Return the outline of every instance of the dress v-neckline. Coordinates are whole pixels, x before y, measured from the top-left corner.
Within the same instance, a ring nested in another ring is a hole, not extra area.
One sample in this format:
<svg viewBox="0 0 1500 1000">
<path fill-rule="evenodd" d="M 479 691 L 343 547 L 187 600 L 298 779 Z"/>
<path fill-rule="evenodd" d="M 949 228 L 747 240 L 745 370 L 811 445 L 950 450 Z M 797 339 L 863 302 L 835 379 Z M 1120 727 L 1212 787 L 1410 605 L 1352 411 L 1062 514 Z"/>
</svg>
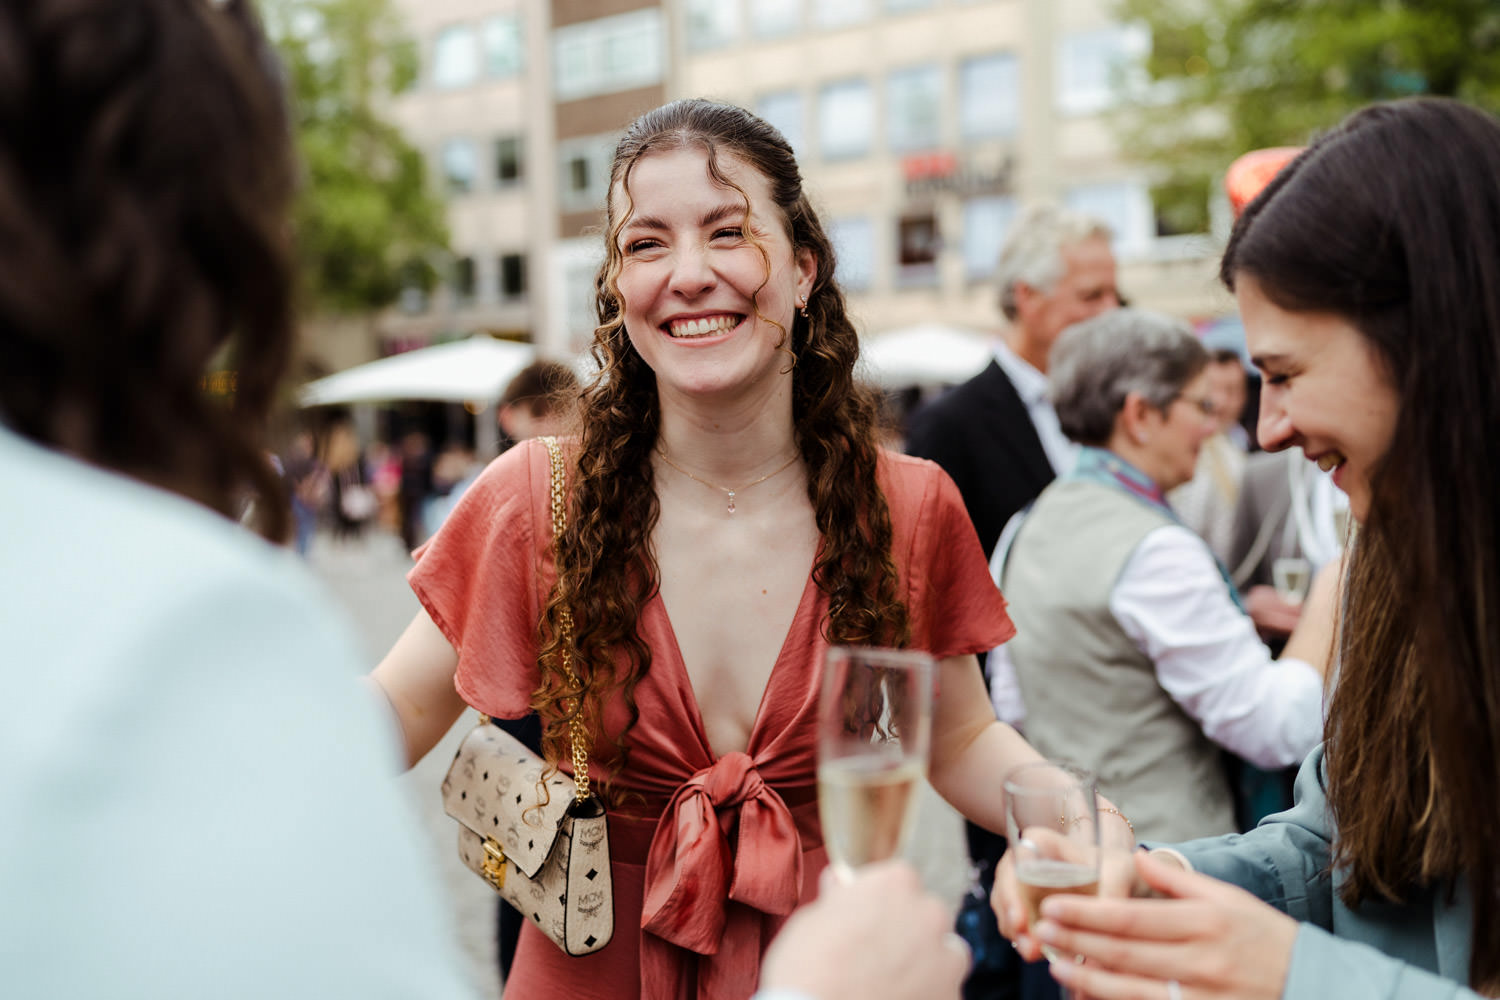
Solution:
<svg viewBox="0 0 1500 1000">
<path fill-rule="evenodd" d="M 816 603 L 821 592 L 814 581 L 814 572 L 824 544 L 820 540 L 806 577 L 804 587 L 768 676 L 750 726 L 747 743 L 742 752 L 755 757 L 768 695 L 783 673 L 789 646 L 798 631 L 804 615 L 810 613 L 809 605 Z M 693 726 L 710 765 L 722 759 L 710 744 L 697 693 L 661 590 L 657 586 L 647 605 L 660 614 L 670 650 L 673 666 L 677 673 L 676 682 L 687 696 Z M 653 669 L 660 665 L 660 656 L 654 658 Z"/>
</svg>

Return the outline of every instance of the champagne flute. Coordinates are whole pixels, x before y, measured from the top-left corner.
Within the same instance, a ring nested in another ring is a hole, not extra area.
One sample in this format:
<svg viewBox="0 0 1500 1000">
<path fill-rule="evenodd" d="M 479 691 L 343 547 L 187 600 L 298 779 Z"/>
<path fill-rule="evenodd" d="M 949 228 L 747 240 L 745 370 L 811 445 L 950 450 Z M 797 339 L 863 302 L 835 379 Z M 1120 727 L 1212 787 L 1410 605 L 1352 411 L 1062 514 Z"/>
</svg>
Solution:
<svg viewBox="0 0 1500 1000">
<path fill-rule="evenodd" d="M 1273 585 L 1279 597 L 1291 604 L 1302 604 L 1310 584 L 1312 571 L 1308 560 L 1300 557 L 1282 557 L 1274 560 L 1272 565 Z"/>
<path fill-rule="evenodd" d="M 1013 769 L 1004 780 L 1008 837 L 1015 856 L 1015 872 L 1031 925 L 1036 925 L 1042 900 L 1055 893 L 1097 894 L 1100 868 L 1100 842 L 1095 778 L 1089 772 L 1062 763 L 1036 762 Z M 1043 951 L 1053 962 L 1073 959 L 1044 944 Z"/>
<path fill-rule="evenodd" d="M 827 654 L 819 707 L 819 812 L 827 854 L 836 874 L 847 879 L 858 866 L 899 856 L 908 838 L 916 812 L 919 785 L 926 774 L 929 751 L 935 664 L 927 653 L 857 647 L 833 647 Z"/>
</svg>

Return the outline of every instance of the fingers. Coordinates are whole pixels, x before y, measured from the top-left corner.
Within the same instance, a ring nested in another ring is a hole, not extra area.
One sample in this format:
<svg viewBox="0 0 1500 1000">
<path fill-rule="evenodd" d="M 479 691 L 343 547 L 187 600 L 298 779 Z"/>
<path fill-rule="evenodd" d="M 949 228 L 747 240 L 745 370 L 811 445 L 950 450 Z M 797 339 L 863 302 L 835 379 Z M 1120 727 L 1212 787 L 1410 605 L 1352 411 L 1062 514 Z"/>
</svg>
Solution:
<svg viewBox="0 0 1500 1000">
<path fill-rule="evenodd" d="M 1070 932 L 1086 932 L 1139 941 L 1179 941 L 1192 937 L 1215 911 L 1211 905 L 1168 899 L 1102 899 L 1058 894 L 1042 902 L 1040 922 L 1032 929 L 1035 936 L 1048 943 L 1060 941 L 1058 935 Z"/>
<path fill-rule="evenodd" d="M 1120 937 L 1107 933 L 1097 933 L 1060 925 L 1045 917 L 1036 926 L 1036 936 L 1059 953 L 1078 956 L 1120 973 L 1159 976 L 1172 968 L 1184 956 L 1183 937 L 1158 940 Z"/>
<path fill-rule="evenodd" d="M 1020 893 L 1019 884 L 1015 876 L 1014 852 L 1007 850 L 997 869 L 991 894 L 991 906 L 995 914 L 1001 934 L 1012 942 L 1021 956 L 1027 961 L 1038 961 L 1042 957 L 1039 944 L 1030 936 L 1027 912 Z"/>
<path fill-rule="evenodd" d="M 1049 970 L 1055 980 L 1077 996 L 1084 996 L 1094 1000 L 1186 1000 L 1186 990 L 1180 988 L 1175 996 L 1169 993 L 1166 984 L 1160 980 L 1121 973 L 1094 965 L 1065 962 L 1051 962 Z"/>
</svg>

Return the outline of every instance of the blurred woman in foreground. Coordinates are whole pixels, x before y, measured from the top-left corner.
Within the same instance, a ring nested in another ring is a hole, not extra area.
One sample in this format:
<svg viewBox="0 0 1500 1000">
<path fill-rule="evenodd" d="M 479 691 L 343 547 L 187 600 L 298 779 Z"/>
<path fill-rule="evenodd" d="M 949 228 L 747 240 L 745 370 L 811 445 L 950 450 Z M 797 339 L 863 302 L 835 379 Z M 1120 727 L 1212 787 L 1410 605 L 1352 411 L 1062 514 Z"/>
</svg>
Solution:
<svg viewBox="0 0 1500 1000">
<path fill-rule="evenodd" d="M 284 491 L 266 458 L 261 432 L 293 340 L 287 211 L 294 178 L 288 123 L 270 50 L 247 3 L 180 0 L 28 0 L 0 5 L 0 470 L 0 629 L 5 695 L 0 701 L 0 958 L 6 995 L 21 997 L 466 997 L 412 817 L 388 777 L 392 733 L 358 678 L 362 664 L 349 635 L 294 556 L 241 529 L 233 519 L 251 497 L 265 538 L 282 541 L 290 527 Z M 217 360 L 237 372 L 233 404 L 209 397 L 200 384 Z"/>
<path fill-rule="evenodd" d="M 1361 527 L 1350 556 L 1345 619 L 1337 644 L 1341 673 L 1330 703 L 1326 742 L 1302 767 L 1296 806 L 1241 837 L 1193 841 L 1160 859 L 1136 855 L 1135 888 L 1166 900 L 1049 898 L 1038 926 L 1029 929 L 1012 888 L 996 906 L 1003 925 L 1027 954 L 1037 954 L 1037 938 L 1089 958 L 1087 965 L 1054 965 L 1057 979 L 1096 998 L 1285 997 L 1289 1000 L 1500 996 L 1500 678 L 1500 414 L 1500 122 L 1454 100 L 1423 99 L 1367 108 L 1312 144 L 1253 202 L 1235 228 L 1221 268 L 1244 317 L 1251 354 L 1265 377 L 1258 434 L 1269 450 L 1297 446 L 1336 479 Z"/>
</svg>

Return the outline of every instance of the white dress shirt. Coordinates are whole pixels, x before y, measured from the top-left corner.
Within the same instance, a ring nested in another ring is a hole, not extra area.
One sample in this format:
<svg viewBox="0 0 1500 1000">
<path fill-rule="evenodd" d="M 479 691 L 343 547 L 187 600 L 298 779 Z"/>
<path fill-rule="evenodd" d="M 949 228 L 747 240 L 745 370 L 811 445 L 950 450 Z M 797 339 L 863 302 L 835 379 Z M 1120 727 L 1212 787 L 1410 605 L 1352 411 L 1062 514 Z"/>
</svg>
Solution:
<svg viewBox="0 0 1500 1000">
<path fill-rule="evenodd" d="M 1067 438 L 1061 429 L 1057 415 L 1049 397 L 1048 376 L 1020 357 L 1002 339 L 995 343 L 995 359 L 1015 388 L 1036 430 L 1047 457 L 1057 475 L 1061 475 L 1072 469 L 1077 459 L 1078 446 Z"/>
<path fill-rule="evenodd" d="M 1259 767 L 1271 769 L 1299 764 L 1323 736 L 1322 679 L 1308 663 L 1290 657 L 1275 661 L 1259 638 L 1249 617 L 1232 602 L 1226 584 L 1203 541 L 1186 528 L 1169 524 L 1148 533 L 1126 563 L 1110 596 L 1109 610 L 1140 651 L 1153 661 L 1159 684 L 1211 740 Z M 992 700 L 998 717 L 1020 729 L 1026 712 L 1009 655 L 1003 645 L 989 655 Z M 1006 548 L 997 549 L 990 569 L 998 584 Z"/>
</svg>

